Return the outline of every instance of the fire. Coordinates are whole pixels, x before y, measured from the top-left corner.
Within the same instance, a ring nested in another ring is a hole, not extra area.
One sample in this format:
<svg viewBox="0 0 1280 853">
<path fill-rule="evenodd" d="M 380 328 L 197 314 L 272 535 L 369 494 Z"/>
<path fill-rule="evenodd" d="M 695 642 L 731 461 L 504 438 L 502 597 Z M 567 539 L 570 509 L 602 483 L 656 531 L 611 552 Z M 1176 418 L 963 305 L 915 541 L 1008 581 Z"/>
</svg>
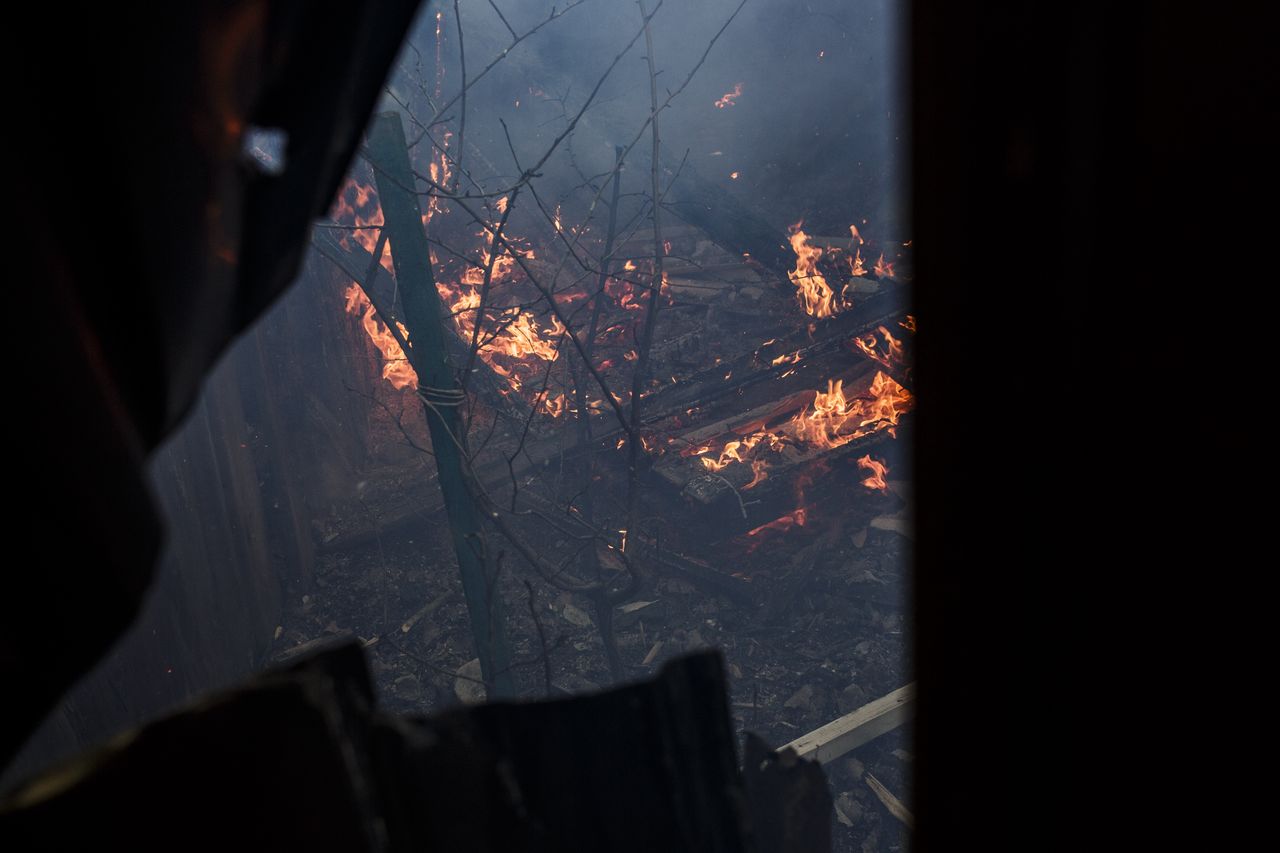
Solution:
<svg viewBox="0 0 1280 853">
<path fill-rule="evenodd" d="M 548 395 L 544 398 L 543 405 L 544 408 L 552 418 L 558 418 L 562 416 L 566 408 L 566 400 L 564 394 L 558 394 L 554 396 Z"/>
<path fill-rule="evenodd" d="M 912 333 L 917 332 L 916 318 L 912 315 L 908 314 L 905 319 L 899 323 L 901 327 Z"/>
<path fill-rule="evenodd" d="M 852 224 L 849 226 L 851 234 L 851 239 L 855 241 L 860 245 L 864 244 L 865 242 L 860 233 L 856 225 Z"/>
<path fill-rule="evenodd" d="M 736 99 L 742 95 L 743 87 L 743 83 L 739 82 L 734 85 L 733 91 L 727 93 L 715 101 L 715 106 L 719 109 L 723 109 L 730 106 L 733 106 Z"/>
<path fill-rule="evenodd" d="M 823 318 L 833 316 L 845 306 L 839 304 L 833 291 L 822 274 L 817 270 L 817 263 L 823 254 L 823 249 L 809 245 L 808 236 L 801 228 L 802 221 L 789 228 L 791 246 L 797 257 L 795 269 L 788 272 L 789 277 L 797 288 L 799 302 L 807 314 L 814 317 Z"/>
<path fill-rule="evenodd" d="M 460 280 L 464 284 L 474 287 L 479 287 L 483 285 L 484 277 L 484 270 L 489 264 L 489 254 L 487 249 L 482 251 L 482 256 L 480 261 L 477 265 L 468 267 L 463 273 Z M 491 281 L 501 281 L 513 275 L 515 271 L 516 261 L 514 257 L 503 250 L 494 260 Z"/>
<path fill-rule="evenodd" d="M 704 456 L 698 457 L 706 470 L 714 472 L 721 470 L 734 462 L 744 462 L 748 460 L 744 457 L 763 441 L 767 441 L 769 446 L 775 449 L 780 449 L 783 442 L 783 436 L 771 432 L 760 431 L 741 439 L 729 441 L 722 450 L 718 458 L 714 459 Z M 751 485 L 765 478 L 759 476 Z"/>
<path fill-rule="evenodd" d="M 492 355 L 501 354 L 516 359 L 535 358 L 544 361 L 556 361 L 559 355 L 558 340 L 567 328 L 552 314 L 540 329 L 532 314 L 517 306 L 512 308 L 494 309 L 496 316 L 487 317 L 480 357 L 497 370 Z M 437 287 L 452 313 L 454 321 L 465 340 L 470 340 L 475 328 L 477 310 L 480 304 L 480 290 L 469 288 L 453 288 L 439 281 Z M 498 278 L 495 263 L 494 281 Z"/>
<path fill-rule="evenodd" d="M 630 280 L 611 278 L 606 279 L 605 288 L 605 293 L 615 300 L 621 309 L 631 311 L 642 311 L 644 307 L 637 293 L 635 283 Z M 623 271 L 630 272 L 636 270 L 636 265 L 631 261 L 627 261 Z"/>
<path fill-rule="evenodd" d="M 371 255 L 375 250 L 384 220 L 379 200 L 373 186 L 348 178 L 338 195 L 330 215 L 331 220 L 344 225 L 350 223 L 354 229 L 340 231 L 339 242 L 344 249 L 352 249 L 352 240 Z M 392 271 L 391 255 L 386 245 L 379 263 L 388 271 Z"/>
<path fill-rule="evenodd" d="M 913 401 L 909 392 L 884 372 L 878 370 L 867 389 L 859 394 L 847 394 L 842 380 L 829 380 L 826 391 L 815 391 L 813 401 L 787 422 L 775 429 L 764 429 L 729 440 L 715 456 L 701 454 L 714 452 L 708 447 L 699 447 L 694 451 L 705 470 L 715 473 L 735 463 L 751 464 L 753 478 L 745 488 L 753 487 L 767 477 L 767 461 L 759 455 L 765 450 L 777 452 L 789 445 L 809 448 L 834 449 L 871 434 L 884 430 L 892 434 L 901 417 L 911 408 Z"/>
<path fill-rule="evenodd" d="M 887 349 L 882 353 L 874 333 L 854 339 L 853 343 L 868 357 L 887 368 L 901 367 L 905 365 L 905 354 L 902 342 L 893 336 L 885 326 L 881 325 L 877 330 L 883 338 Z"/>
<path fill-rule="evenodd" d="M 857 277 L 866 275 L 866 269 L 860 253 L 860 248 L 855 250 L 855 255 L 851 258 L 845 257 L 850 266 L 851 276 Z"/>
<path fill-rule="evenodd" d="M 857 463 L 859 467 L 869 472 L 867 478 L 862 481 L 862 485 L 869 489 L 887 493 L 888 487 L 885 477 L 889 471 L 887 465 L 882 461 L 876 460 L 868 454 L 858 459 Z"/>
<path fill-rule="evenodd" d="M 843 380 L 829 380 L 826 392 L 817 391 L 812 405 L 794 418 L 789 425 L 796 438 L 810 445 L 829 449 L 838 447 L 882 429 L 892 429 L 911 405 L 911 394 L 885 373 L 878 370 L 865 396 L 846 397 L 843 387 Z"/>
<path fill-rule="evenodd" d="M 886 262 L 882 252 L 874 266 L 874 271 L 877 277 L 884 278 L 895 278 L 893 263 Z"/>
<path fill-rule="evenodd" d="M 397 390 L 417 387 L 417 378 L 404 352 L 390 331 L 376 315 L 376 311 L 362 289 L 353 282 L 345 292 L 346 299 L 345 310 L 351 315 L 360 317 L 362 326 L 383 357 L 382 376 Z M 402 324 L 396 324 L 407 341 L 407 331 Z"/>
<path fill-rule="evenodd" d="M 558 360 L 559 342 L 567 328 L 553 315 L 540 322 L 534 313 L 518 305 L 504 308 L 504 300 L 494 298 L 486 308 L 479 356 L 496 373 L 505 379 L 513 391 L 521 391 L 527 379 L 540 369 L 537 365 Z M 492 260 L 486 247 L 481 249 L 479 262 L 467 267 L 453 283 L 439 278 L 436 286 L 463 340 L 470 342 L 476 325 L 485 268 L 492 262 L 491 287 L 514 282 L 519 272 L 516 257 L 505 248 Z M 362 326 L 383 357 L 383 375 L 395 388 L 416 387 L 416 377 L 396 339 L 378 318 L 362 289 L 354 282 L 346 291 L 346 311 L 360 318 Z M 374 187 L 349 179 L 335 204 L 334 219 L 360 226 L 343 239 L 349 248 L 351 238 L 372 253 L 384 218 Z M 562 394 L 531 402 L 554 418 L 562 416 L 568 407 Z M 443 152 L 433 155 L 429 168 L 433 182 L 449 181 L 448 161 Z M 437 210 L 435 197 L 423 217 L 424 225 Z M 391 255 L 385 250 L 380 263 L 392 272 Z M 498 200 L 499 210 L 507 205 L 507 197 Z M 533 251 L 516 250 L 531 258 Z"/>
<path fill-rule="evenodd" d="M 800 360 L 800 351 L 798 350 L 788 354 L 781 355 L 771 360 L 771 366 L 777 366 L 783 364 L 794 363 Z"/>
<path fill-rule="evenodd" d="M 753 459 L 751 463 L 753 479 L 742 487 L 743 491 L 751 489 L 768 477 L 768 465 L 765 459 Z"/>
</svg>

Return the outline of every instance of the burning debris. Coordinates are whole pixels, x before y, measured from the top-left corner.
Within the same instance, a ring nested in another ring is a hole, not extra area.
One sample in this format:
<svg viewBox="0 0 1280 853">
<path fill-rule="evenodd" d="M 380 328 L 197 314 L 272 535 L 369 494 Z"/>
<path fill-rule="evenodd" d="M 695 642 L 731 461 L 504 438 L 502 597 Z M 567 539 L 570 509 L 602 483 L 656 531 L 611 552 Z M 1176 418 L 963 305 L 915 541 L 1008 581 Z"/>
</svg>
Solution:
<svg viewBox="0 0 1280 853">
<path fill-rule="evenodd" d="M 913 411 L 911 352 L 916 318 L 904 312 L 911 278 L 909 244 L 889 241 L 847 204 L 779 223 L 725 190 L 757 163 L 703 177 L 648 120 L 684 89 L 676 79 L 662 96 L 656 85 L 638 131 L 577 122 L 592 98 L 565 101 L 566 86 L 523 80 L 500 100 L 528 123 L 553 106 L 564 111 L 546 151 L 524 151 L 505 123 L 497 136 L 452 118 L 465 102 L 446 96 L 448 75 L 441 64 L 421 76 L 404 146 L 430 247 L 419 262 L 439 299 L 443 350 L 427 352 L 407 314 L 391 231 L 398 214 L 379 199 L 382 163 L 362 164 L 349 179 L 316 243 L 345 273 L 344 302 L 377 365 L 381 385 L 369 391 L 388 443 L 437 452 L 442 439 L 453 445 L 461 461 L 457 483 L 425 481 L 378 515 L 375 539 L 418 528 L 424 515 L 463 501 L 476 505 L 485 526 L 466 533 L 556 597 L 550 615 L 598 638 L 611 680 L 696 643 L 687 627 L 656 642 L 656 588 L 678 580 L 690 593 L 755 603 L 778 578 L 768 564 L 796 553 L 884 547 L 872 520 L 894 513 L 901 491 L 890 482 Z M 713 100 L 717 109 L 757 110 L 745 80 Z M 446 433 L 403 418 L 422 399 L 427 425 L 446 408 L 456 412 L 457 426 Z M 477 636 L 478 658 L 452 666 L 485 681 L 498 665 Z M 411 364 L 442 359 L 451 381 L 420 382 Z M 358 548 L 371 535 L 361 527 L 332 533 L 334 550 Z M 583 151 L 609 150 L 599 128 L 615 150 L 612 162 L 590 163 Z M 803 707 L 817 693 L 799 691 L 787 707 Z M 436 31 L 436 50 L 448 52 L 448 27 Z M 550 643 L 536 607 L 532 634 Z M 538 594 L 504 587 L 506 599 Z M 646 37 L 647 17 L 633 31 L 636 41 Z M 769 179 L 766 171 L 752 171 L 752 184 Z M 700 149 L 722 156 L 714 140 Z"/>
</svg>

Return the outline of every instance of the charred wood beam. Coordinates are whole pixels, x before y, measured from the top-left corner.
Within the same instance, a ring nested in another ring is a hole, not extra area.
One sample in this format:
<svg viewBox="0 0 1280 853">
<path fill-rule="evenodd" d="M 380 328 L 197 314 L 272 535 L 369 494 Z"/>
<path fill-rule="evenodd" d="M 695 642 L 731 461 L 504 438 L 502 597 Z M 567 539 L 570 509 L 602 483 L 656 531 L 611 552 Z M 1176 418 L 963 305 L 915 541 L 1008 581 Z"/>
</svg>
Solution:
<svg viewBox="0 0 1280 853">
<path fill-rule="evenodd" d="M 733 361 L 720 364 L 669 385 L 650 395 L 648 423 L 668 417 L 695 405 L 704 405 L 753 384 L 775 378 L 804 360 L 839 349 L 852 337 L 865 334 L 883 324 L 892 325 L 904 315 L 903 296 L 894 290 L 887 289 L 868 298 L 855 308 L 833 317 L 815 321 L 811 333 L 806 326 Z M 723 378 L 729 371 L 735 377 L 731 382 Z M 776 364 L 771 363 L 782 356 L 787 359 Z"/>
</svg>

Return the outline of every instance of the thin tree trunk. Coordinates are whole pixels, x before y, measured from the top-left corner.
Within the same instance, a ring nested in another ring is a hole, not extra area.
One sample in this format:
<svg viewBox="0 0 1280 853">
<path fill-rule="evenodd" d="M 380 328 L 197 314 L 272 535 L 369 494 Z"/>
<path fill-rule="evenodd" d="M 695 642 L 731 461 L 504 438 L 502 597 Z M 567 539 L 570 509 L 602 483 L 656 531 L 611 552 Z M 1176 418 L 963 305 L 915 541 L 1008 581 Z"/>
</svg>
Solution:
<svg viewBox="0 0 1280 853">
<path fill-rule="evenodd" d="M 401 119 L 397 112 L 377 115 L 369 134 L 368 149 L 392 251 L 392 259 L 404 309 L 409 348 L 406 353 L 417 374 L 438 469 L 438 474 L 470 617 L 473 638 L 490 698 L 509 697 L 515 694 L 502 600 L 496 587 L 497 578 L 487 554 L 479 514 L 463 477 L 465 442 L 459 409 L 464 396 L 452 367 L 448 363 L 442 303 L 435 283 Z"/>
</svg>

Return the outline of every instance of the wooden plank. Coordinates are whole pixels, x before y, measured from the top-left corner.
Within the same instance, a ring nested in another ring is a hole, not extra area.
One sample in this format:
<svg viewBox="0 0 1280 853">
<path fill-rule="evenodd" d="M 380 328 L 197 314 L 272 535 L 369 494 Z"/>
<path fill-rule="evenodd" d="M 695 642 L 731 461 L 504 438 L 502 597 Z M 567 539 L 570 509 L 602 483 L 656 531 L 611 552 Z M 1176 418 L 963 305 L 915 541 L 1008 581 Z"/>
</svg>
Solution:
<svg viewBox="0 0 1280 853">
<path fill-rule="evenodd" d="M 914 714 L 915 686 L 912 682 L 842 717 L 792 741 L 783 748 L 792 748 L 799 757 L 812 759 L 822 763 L 827 763 L 900 726 Z"/>
</svg>

